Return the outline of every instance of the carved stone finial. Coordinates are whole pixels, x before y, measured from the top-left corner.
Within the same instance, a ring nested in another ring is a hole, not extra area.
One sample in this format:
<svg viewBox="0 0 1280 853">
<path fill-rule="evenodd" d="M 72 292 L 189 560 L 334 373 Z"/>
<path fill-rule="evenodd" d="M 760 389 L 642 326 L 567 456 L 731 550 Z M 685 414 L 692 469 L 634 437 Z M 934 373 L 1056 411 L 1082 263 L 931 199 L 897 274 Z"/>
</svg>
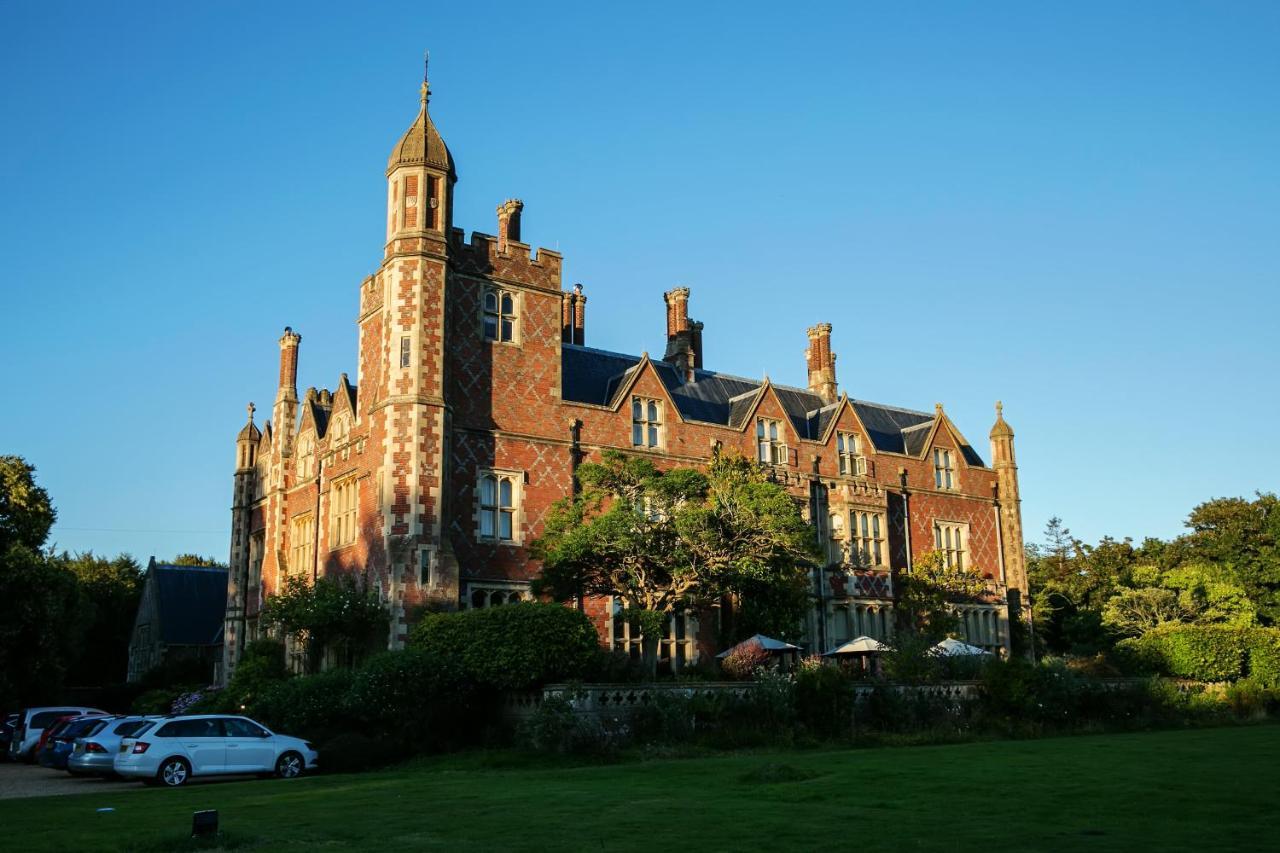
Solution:
<svg viewBox="0 0 1280 853">
<path fill-rule="evenodd" d="M 943 415 L 943 404 L 940 402 L 935 402 L 935 415 Z"/>
<path fill-rule="evenodd" d="M 996 413 L 998 418 L 1002 418 L 1002 414 L 1003 408 L 1002 401 L 997 400 L 995 404 Z"/>
<path fill-rule="evenodd" d="M 249 402 L 247 406 L 248 420 L 249 423 L 252 424 L 254 420 L 254 414 L 256 410 L 256 406 L 253 402 Z"/>
</svg>

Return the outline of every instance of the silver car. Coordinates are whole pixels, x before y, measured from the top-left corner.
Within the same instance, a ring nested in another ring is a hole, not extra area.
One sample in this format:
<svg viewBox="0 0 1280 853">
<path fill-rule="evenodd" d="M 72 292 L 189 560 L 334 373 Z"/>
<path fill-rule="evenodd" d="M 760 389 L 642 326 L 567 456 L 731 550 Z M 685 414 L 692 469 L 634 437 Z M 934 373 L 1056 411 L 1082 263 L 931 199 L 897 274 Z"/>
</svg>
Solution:
<svg viewBox="0 0 1280 853">
<path fill-rule="evenodd" d="M 134 715 L 121 717 L 110 720 L 93 734 L 75 739 L 67 765 L 67 771 L 74 775 L 89 775 L 116 776 L 113 764 L 121 739 L 137 733 L 151 721 L 162 718 L 155 716 L 147 717 Z"/>
<path fill-rule="evenodd" d="M 63 717 L 74 716 L 107 715 L 105 711 L 79 706 L 47 706 L 27 709 L 21 712 L 9 747 L 9 755 L 13 760 L 31 762 L 34 758 L 34 751 L 40 740 L 45 728 Z"/>
</svg>

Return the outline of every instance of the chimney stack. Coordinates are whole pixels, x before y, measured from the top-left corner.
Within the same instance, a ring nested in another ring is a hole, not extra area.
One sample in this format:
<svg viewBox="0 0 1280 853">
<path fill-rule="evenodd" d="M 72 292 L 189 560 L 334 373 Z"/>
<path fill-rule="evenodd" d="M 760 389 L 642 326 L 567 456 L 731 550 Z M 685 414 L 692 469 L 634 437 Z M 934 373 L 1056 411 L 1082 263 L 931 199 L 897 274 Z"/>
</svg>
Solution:
<svg viewBox="0 0 1280 853">
<path fill-rule="evenodd" d="M 287 456 L 291 454 L 296 423 L 298 399 L 296 386 L 297 382 L 299 344 L 302 336 L 286 326 L 283 336 L 279 339 L 280 353 L 280 370 L 278 391 L 273 410 L 274 433 L 279 441 L 282 454 Z"/>
<path fill-rule="evenodd" d="M 586 298 L 583 294 L 583 286 L 579 283 L 574 285 L 572 292 L 562 292 L 562 342 L 583 345 L 585 341 L 585 306 Z"/>
<path fill-rule="evenodd" d="M 296 386 L 298 365 L 298 352 L 301 335 L 295 332 L 289 327 L 285 327 L 284 333 L 279 341 L 280 351 L 280 367 L 277 399 L 286 399 L 297 400 Z"/>
<path fill-rule="evenodd" d="M 521 238 L 520 233 L 521 214 L 523 207 L 523 202 L 518 199 L 509 199 L 497 207 L 498 223 L 498 252 L 507 252 L 508 242 L 520 242 Z"/>
<path fill-rule="evenodd" d="M 690 291 L 688 287 L 678 287 L 664 294 L 667 318 L 667 345 L 664 360 L 676 366 L 684 381 L 693 381 L 693 371 L 702 367 L 702 323 L 691 321 L 688 315 L 688 302 Z"/>
<path fill-rule="evenodd" d="M 831 352 L 830 341 L 832 327 L 831 323 L 822 323 L 811 327 L 807 331 L 809 342 L 806 356 L 809 390 L 818 395 L 827 403 L 834 403 L 838 398 L 835 368 L 836 356 Z"/>
</svg>

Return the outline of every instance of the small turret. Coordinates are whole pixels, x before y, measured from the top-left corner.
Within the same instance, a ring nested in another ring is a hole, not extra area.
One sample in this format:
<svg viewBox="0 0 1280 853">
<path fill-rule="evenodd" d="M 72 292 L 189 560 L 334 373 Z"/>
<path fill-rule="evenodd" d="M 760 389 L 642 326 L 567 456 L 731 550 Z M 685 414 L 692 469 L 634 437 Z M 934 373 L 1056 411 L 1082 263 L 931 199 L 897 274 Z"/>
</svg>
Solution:
<svg viewBox="0 0 1280 853">
<path fill-rule="evenodd" d="M 424 66 L 424 77 L 420 92 L 420 110 L 414 122 L 395 145 L 389 158 L 386 172 L 388 181 L 387 238 L 388 245 L 400 238 L 427 237 L 442 241 L 452 225 L 452 188 L 457 179 L 452 156 L 429 115 L 428 104 L 431 91 Z"/>
<path fill-rule="evenodd" d="M 249 402 L 247 406 L 248 420 L 237 436 L 237 474 L 252 469 L 256 462 L 257 446 L 262 434 L 254 422 L 254 413 L 256 409 L 254 403 Z"/>
</svg>

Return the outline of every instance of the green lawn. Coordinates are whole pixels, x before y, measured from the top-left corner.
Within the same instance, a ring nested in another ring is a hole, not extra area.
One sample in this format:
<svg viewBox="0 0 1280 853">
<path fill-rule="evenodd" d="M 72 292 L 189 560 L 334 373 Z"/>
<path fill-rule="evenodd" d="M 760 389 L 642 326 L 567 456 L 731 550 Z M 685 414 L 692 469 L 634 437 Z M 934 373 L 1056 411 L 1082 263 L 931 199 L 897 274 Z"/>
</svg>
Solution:
<svg viewBox="0 0 1280 853">
<path fill-rule="evenodd" d="M 404 769 L 373 774 L 211 784 L 177 791 L 159 790 L 0 802 L 0 849 L 25 851 L 154 850 L 182 849 L 192 810 L 217 808 L 231 846 L 239 849 L 348 851 L 451 850 L 698 850 L 1015 851 L 1252 850 L 1280 848 L 1280 726 L 1263 726 L 891 749 L 773 752 L 687 760 L 658 760 L 594 766 L 502 767 L 502 754 L 452 757 Z"/>
</svg>

